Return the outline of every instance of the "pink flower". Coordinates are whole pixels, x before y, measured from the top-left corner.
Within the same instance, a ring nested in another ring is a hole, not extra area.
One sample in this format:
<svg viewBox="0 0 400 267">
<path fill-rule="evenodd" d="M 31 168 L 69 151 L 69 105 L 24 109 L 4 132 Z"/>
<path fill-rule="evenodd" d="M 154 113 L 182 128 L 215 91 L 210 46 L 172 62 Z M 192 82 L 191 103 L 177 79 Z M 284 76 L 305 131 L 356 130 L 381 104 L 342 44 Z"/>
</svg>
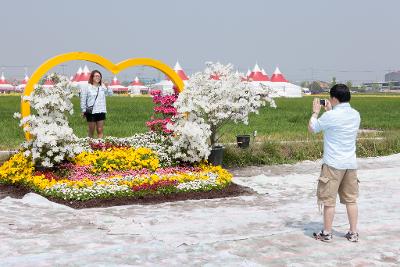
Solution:
<svg viewBox="0 0 400 267">
<path fill-rule="evenodd" d="M 162 92 L 159 90 L 155 90 L 150 93 L 153 95 L 153 102 L 156 106 L 155 105 L 154 110 L 155 114 L 160 114 L 164 118 L 157 118 L 154 116 L 152 116 L 150 121 L 146 122 L 146 126 L 149 127 L 151 131 L 153 131 L 165 134 L 170 134 L 174 131 L 167 129 L 166 125 L 169 123 L 173 124 L 171 118 L 177 114 L 177 110 L 173 105 L 177 99 L 178 95 L 177 93 L 172 95 L 168 95 L 162 96 Z"/>
</svg>

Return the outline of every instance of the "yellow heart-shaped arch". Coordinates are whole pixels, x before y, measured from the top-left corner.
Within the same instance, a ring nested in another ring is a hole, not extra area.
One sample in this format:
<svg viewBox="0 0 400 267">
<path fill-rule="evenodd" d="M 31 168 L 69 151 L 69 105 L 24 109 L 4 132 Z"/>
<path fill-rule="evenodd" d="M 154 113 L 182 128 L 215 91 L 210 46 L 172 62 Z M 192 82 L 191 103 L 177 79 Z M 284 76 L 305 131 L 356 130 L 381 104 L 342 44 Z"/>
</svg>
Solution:
<svg viewBox="0 0 400 267">
<path fill-rule="evenodd" d="M 116 74 L 127 68 L 135 66 L 148 66 L 153 67 L 159 70 L 169 77 L 174 84 L 178 89 L 179 93 L 183 90 L 184 86 L 183 82 L 173 69 L 164 63 L 160 61 L 148 58 L 131 58 L 115 64 L 105 58 L 98 55 L 86 52 L 71 52 L 69 53 L 61 54 L 48 60 L 38 67 L 32 75 L 27 84 L 24 91 L 23 96 L 28 96 L 34 91 L 34 85 L 38 83 L 40 80 L 49 70 L 58 65 L 65 62 L 75 60 L 83 60 L 92 62 L 100 65 L 114 74 Z M 30 102 L 22 100 L 21 103 L 21 114 L 23 118 L 30 115 Z M 28 141 L 30 138 L 30 133 L 25 131 L 25 136 Z"/>
</svg>

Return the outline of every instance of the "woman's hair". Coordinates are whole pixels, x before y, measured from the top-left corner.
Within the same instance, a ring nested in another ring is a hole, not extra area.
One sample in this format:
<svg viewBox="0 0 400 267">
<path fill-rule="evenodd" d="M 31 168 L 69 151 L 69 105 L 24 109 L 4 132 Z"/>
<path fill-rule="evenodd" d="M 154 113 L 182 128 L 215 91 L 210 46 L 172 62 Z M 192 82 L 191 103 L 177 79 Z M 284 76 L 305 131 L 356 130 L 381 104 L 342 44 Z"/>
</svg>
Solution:
<svg viewBox="0 0 400 267">
<path fill-rule="evenodd" d="M 100 84 L 102 84 L 102 73 L 101 75 L 100 71 L 96 70 L 93 70 L 90 75 L 88 83 L 93 85 L 93 79 L 95 74 L 98 73 L 100 76 Z"/>
</svg>

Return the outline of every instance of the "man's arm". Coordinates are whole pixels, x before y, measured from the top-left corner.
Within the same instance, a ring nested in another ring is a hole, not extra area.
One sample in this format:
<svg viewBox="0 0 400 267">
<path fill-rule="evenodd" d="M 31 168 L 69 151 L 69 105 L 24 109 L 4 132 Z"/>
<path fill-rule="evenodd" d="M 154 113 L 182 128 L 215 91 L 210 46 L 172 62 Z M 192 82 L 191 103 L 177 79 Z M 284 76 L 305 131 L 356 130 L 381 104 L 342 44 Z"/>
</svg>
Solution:
<svg viewBox="0 0 400 267">
<path fill-rule="evenodd" d="M 318 118 L 319 112 L 320 114 L 321 107 L 319 98 L 315 98 L 313 102 L 313 113 L 309 121 L 308 128 L 309 132 L 312 133 L 317 133 L 322 131 L 325 130 L 330 127 L 330 124 L 331 120 L 329 115 L 329 112 L 325 112 L 320 118 Z M 330 111 L 332 110 L 332 106 L 330 102 L 327 100 L 324 102 L 326 103 L 324 107 L 325 111 Z"/>
<path fill-rule="evenodd" d="M 309 132 L 312 133 L 316 133 L 320 131 L 317 128 L 317 123 L 318 123 L 317 119 L 321 109 L 320 100 L 319 98 L 314 98 L 313 103 L 313 112 L 309 121 L 308 128 Z"/>
</svg>

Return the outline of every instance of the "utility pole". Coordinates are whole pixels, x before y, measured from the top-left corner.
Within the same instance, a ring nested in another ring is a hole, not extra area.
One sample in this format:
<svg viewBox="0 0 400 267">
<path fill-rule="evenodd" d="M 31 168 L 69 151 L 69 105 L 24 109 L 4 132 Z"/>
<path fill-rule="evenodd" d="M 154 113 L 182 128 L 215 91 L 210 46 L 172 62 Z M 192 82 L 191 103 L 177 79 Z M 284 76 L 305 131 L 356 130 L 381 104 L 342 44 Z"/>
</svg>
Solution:
<svg viewBox="0 0 400 267">
<path fill-rule="evenodd" d="M 314 80 L 314 71 L 313 67 L 310 68 L 311 72 L 311 81 L 310 88 L 311 94 L 313 92 Z"/>
<path fill-rule="evenodd" d="M 60 64 L 60 66 L 62 69 L 62 75 L 66 76 L 65 75 L 65 69 L 66 65 L 64 64 Z"/>
</svg>

